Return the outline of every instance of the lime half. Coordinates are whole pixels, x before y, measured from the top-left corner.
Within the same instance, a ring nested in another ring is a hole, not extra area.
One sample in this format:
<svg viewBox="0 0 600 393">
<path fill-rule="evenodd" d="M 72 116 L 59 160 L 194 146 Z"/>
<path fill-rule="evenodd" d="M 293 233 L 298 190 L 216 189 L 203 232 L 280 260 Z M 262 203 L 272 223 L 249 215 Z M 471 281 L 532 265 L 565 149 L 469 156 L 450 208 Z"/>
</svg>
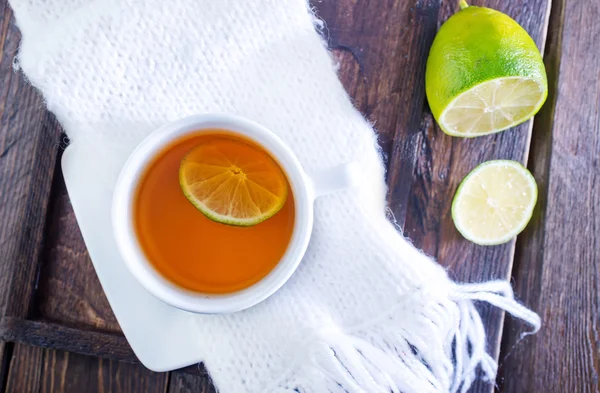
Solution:
<svg viewBox="0 0 600 393">
<path fill-rule="evenodd" d="M 456 13 L 443 24 L 433 42 L 427 62 L 426 73 L 426 93 L 432 113 L 443 131 L 451 136 L 472 137 L 498 132 L 519 124 L 529 119 L 540 109 L 547 97 L 547 79 L 542 57 L 533 40 L 519 24 L 508 16 L 498 11 L 484 7 L 468 6 L 463 2 L 463 9 Z"/>
<path fill-rule="evenodd" d="M 516 161 L 504 160 L 487 161 L 475 168 L 461 183 L 454 198 L 452 206 L 452 218 L 457 229 L 465 238 L 479 245 L 495 245 L 507 242 L 519 234 L 526 226 L 530 220 L 537 200 L 537 186 L 534 178 L 528 170 Z"/>
</svg>

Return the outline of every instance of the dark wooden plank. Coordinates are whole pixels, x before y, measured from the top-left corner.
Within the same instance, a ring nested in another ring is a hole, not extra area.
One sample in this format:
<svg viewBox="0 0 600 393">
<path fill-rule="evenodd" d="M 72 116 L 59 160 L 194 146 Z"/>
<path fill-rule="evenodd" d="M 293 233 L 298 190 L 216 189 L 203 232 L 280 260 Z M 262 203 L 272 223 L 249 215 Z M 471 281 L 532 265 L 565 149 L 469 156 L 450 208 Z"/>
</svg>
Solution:
<svg viewBox="0 0 600 393">
<path fill-rule="evenodd" d="M 53 188 L 46 240 L 47 245 L 44 254 L 35 306 L 35 310 L 42 318 L 80 327 L 86 329 L 98 329 L 106 331 L 120 332 L 120 328 L 103 291 L 94 269 L 80 232 L 73 209 L 70 203 L 61 171 L 58 171 L 56 180 Z"/>
<path fill-rule="evenodd" d="M 489 247 L 478 246 L 463 239 L 454 227 L 450 212 L 452 199 L 459 183 L 468 173 L 481 162 L 499 158 L 516 160 L 525 163 L 527 159 L 532 125 L 531 121 L 499 134 L 471 139 L 449 137 L 440 130 L 427 107 L 422 113 L 421 121 L 416 123 L 404 123 L 395 136 L 399 142 L 416 137 L 415 165 L 411 180 L 390 188 L 392 202 L 396 200 L 397 187 L 408 189 L 408 203 L 407 207 L 391 206 L 397 217 L 401 217 L 404 208 L 406 212 L 404 232 L 417 246 L 446 266 L 451 277 L 462 282 L 478 282 L 497 278 L 506 279 L 511 275 L 515 241 L 501 246 Z M 511 16 L 527 30 L 540 48 L 544 48 L 550 5 L 549 0 L 522 0 L 516 1 L 487 0 L 469 2 L 473 5 L 485 6 L 499 10 Z M 503 313 L 491 307 L 479 305 L 488 334 L 488 349 L 497 359 L 502 332 Z M 437 18 L 439 26 L 458 9 L 456 2 L 443 2 Z M 390 167 L 401 171 L 405 170 L 406 160 L 401 154 L 391 156 Z M 482 381 L 477 381 L 471 392 L 490 392 L 494 385 Z M 403 78 L 410 78 L 413 70 L 406 70 Z M 424 67 L 426 55 L 417 60 Z M 429 48 L 431 41 L 421 43 Z"/>
<path fill-rule="evenodd" d="M 546 57 L 546 65 L 553 82 L 550 87 L 550 98 L 556 105 L 545 108 L 535 123 L 530 167 L 540 186 L 540 199 L 535 218 L 535 226 L 544 230 L 527 230 L 519 242 L 514 273 L 517 291 L 524 300 L 540 313 L 544 324 L 540 332 L 516 344 L 520 330 L 511 320 L 507 321 L 501 378 L 503 392 L 576 392 L 581 393 L 600 392 L 600 271 L 598 263 L 600 259 L 600 169 L 599 161 L 600 151 L 600 34 L 597 18 L 600 13 L 600 4 L 595 0 L 554 0 Z"/>
<path fill-rule="evenodd" d="M 384 158 L 392 157 L 388 169 L 389 205 L 401 225 L 404 221 L 410 188 L 414 166 L 421 119 L 425 99 L 424 86 L 425 60 L 436 30 L 439 1 L 430 0 L 414 2 L 397 0 L 373 1 L 362 0 L 348 1 L 312 2 L 318 11 L 318 15 L 325 20 L 329 42 L 340 64 L 339 76 L 358 109 L 373 123 L 378 134 Z"/>
<path fill-rule="evenodd" d="M 42 100 L 31 86 L 27 84 L 22 76 L 13 71 L 13 58 L 17 51 L 20 37 L 14 22 L 12 12 L 5 1 L 0 1 L 0 210 L 0 292 L 0 316 L 5 315 L 26 316 L 31 302 L 37 271 L 37 266 L 41 249 L 48 197 L 52 180 L 55 164 L 59 126 L 52 116 L 40 108 L 44 107 Z M 3 357 L 6 349 L 12 347 L 0 343 L 0 364 L 4 365 L 6 361 Z M 0 382 L 5 381 L 4 366 L 0 370 Z"/>
<path fill-rule="evenodd" d="M 5 317 L 0 320 L 0 338 L 6 342 L 14 342 L 39 347 L 71 352 L 84 355 L 96 356 L 109 360 L 140 364 L 123 335 L 110 332 L 87 330 L 78 328 L 71 328 L 64 325 L 45 321 L 36 321 L 20 319 L 12 317 Z M 198 382 L 208 378 L 207 371 L 202 364 L 182 368 L 176 372 L 184 373 L 199 377 Z"/>
<path fill-rule="evenodd" d="M 98 356 L 110 359 L 136 363 L 138 362 L 125 337 L 119 334 L 76 328 L 72 328 L 59 324 L 40 321 L 33 321 L 9 317 L 5 317 L 0 320 L 0 340 L 12 342 L 22 342 L 27 344 L 73 352 L 86 355 Z"/>
<path fill-rule="evenodd" d="M 169 389 L 169 393 L 216 393 L 216 390 L 211 382 L 210 377 L 204 369 L 204 373 L 200 375 L 195 375 L 179 371 L 172 372 Z"/>
<path fill-rule="evenodd" d="M 106 360 L 60 351 L 28 346 L 17 343 L 10 369 L 6 393 L 131 393 L 135 392 L 154 393 L 167 393 L 169 373 L 154 373 L 137 364 Z"/>
<path fill-rule="evenodd" d="M 2 387 L 6 386 L 7 372 L 9 368 L 10 364 L 10 356 L 9 349 L 12 349 L 12 344 L 0 340 L 0 392 L 3 392 Z"/>
<path fill-rule="evenodd" d="M 39 393 L 41 385 L 42 366 L 44 355 L 44 349 L 42 348 L 24 345 L 16 345 L 14 350 L 10 367 L 10 371 L 6 387 L 3 393 L 21 393 L 32 392 Z"/>
<path fill-rule="evenodd" d="M 47 350 L 43 371 L 43 376 L 40 393 L 78 393 L 82 392 L 91 393 L 128 393 L 132 392 L 163 393 L 167 391 L 169 373 L 156 373 L 146 370 L 143 366 L 94 358 L 60 351 Z"/>
<path fill-rule="evenodd" d="M 47 206 L 54 172 L 60 132 L 59 126 L 54 117 L 42 109 L 44 105 L 42 99 L 24 79 L 22 75 L 12 71 L 13 57 L 17 50 L 20 37 L 12 19 L 12 11 L 4 9 L 1 29 L 3 41 L 0 70 L 3 80 L 0 86 L 0 187 L 0 236 L 2 269 L 6 269 L 0 276 L 0 306 L 3 312 L 9 315 L 23 316 L 27 313 L 33 292 L 37 270 L 36 266 L 42 248 Z"/>
</svg>

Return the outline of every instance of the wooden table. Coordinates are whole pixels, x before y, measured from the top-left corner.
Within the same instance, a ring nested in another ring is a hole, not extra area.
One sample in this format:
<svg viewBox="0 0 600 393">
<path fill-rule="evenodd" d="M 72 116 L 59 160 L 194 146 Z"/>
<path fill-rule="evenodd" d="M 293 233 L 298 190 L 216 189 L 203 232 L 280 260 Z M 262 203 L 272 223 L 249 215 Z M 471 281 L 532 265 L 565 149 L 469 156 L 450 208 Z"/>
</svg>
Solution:
<svg viewBox="0 0 600 393">
<path fill-rule="evenodd" d="M 448 268 L 449 274 L 458 281 L 479 281 L 497 278 L 511 279 L 521 300 L 540 314 L 545 325 L 537 335 L 517 340 L 527 327 L 490 308 L 480 307 L 489 331 L 488 348 L 501 362 L 495 388 L 502 392 L 599 392 L 600 350 L 600 169 L 600 4 L 598 0 L 477 0 L 472 3 L 499 9 L 519 21 L 543 51 L 549 79 L 549 98 L 535 120 L 500 134 L 468 140 L 448 137 L 439 130 L 429 111 L 424 92 L 425 59 L 437 29 L 457 8 L 455 1 L 413 0 L 316 0 L 312 3 L 326 23 L 329 43 L 340 65 L 340 77 L 359 110 L 375 124 L 388 165 L 389 205 L 406 236 Z M 215 392 L 202 366 L 166 373 L 151 373 L 137 362 L 123 336 L 100 287 L 74 217 L 58 164 L 61 153 L 68 143 L 54 117 L 45 110 L 41 97 L 11 68 L 20 38 L 10 9 L 3 1 L 0 5 L 0 91 L 0 390 L 7 392 Z M 480 247 L 463 240 L 454 228 L 449 214 L 452 197 L 460 180 L 480 162 L 497 158 L 513 159 L 526 163 L 537 179 L 541 192 L 535 215 L 527 230 L 515 241 L 502 246 Z M 472 392 L 491 392 L 495 385 L 478 381 Z"/>
</svg>

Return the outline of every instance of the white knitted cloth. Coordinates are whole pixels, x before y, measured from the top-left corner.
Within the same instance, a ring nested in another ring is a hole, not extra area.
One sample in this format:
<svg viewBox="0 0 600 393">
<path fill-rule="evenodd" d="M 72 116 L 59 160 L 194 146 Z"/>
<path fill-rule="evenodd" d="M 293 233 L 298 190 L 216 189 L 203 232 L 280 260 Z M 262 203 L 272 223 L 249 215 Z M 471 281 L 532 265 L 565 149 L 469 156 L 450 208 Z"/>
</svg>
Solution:
<svg viewBox="0 0 600 393">
<path fill-rule="evenodd" d="M 323 197 L 316 202 L 314 231 L 307 254 L 291 280 L 274 296 L 249 310 L 225 316 L 196 316 L 202 358 L 220 392 L 390 392 L 417 393 L 467 391 L 479 365 L 488 379 L 495 376 L 496 364 L 486 353 L 484 328 L 471 300 L 484 300 L 508 310 L 539 328 L 539 317 L 513 301 L 509 284 L 502 282 L 458 286 L 449 280 L 444 270 L 408 243 L 385 218 L 385 191 L 383 167 L 372 128 L 354 108 L 335 74 L 335 67 L 315 26 L 321 25 L 303 0 L 10 0 L 23 36 L 17 62 L 31 83 L 41 91 L 49 109 L 57 115 L 73 144 L 86 145 L 102 157 L 94 176 L 111 190 L 122 164 L 134 146 L 157 127 L 186 115 L 214 112 L 238 114 L 253 119 L 275 132 L 292 148 L 308 172 L 355 160 L 360 161 L 366 174 L 362 188 Z M 109 214 L 110 204 L 94 207 Z"/>
</svg>

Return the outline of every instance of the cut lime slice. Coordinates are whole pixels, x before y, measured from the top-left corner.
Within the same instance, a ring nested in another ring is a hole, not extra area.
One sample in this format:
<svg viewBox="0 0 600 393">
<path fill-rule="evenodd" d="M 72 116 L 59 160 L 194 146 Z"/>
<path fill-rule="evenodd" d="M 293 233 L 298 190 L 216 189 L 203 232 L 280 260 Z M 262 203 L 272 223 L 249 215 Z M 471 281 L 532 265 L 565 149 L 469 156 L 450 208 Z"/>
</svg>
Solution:
<svg viewBox="0 0 600 393">
<path fill-rule="evenodd" d="M 452 204 L 452 218 L 457 229 L 465 238 L 479 245 L 495 245 L 505 243 L 515 237 L 524 229 L 531 218 L 537 199 L 537 186 L 535 180 L 529 171 L 518 162 L 507 160 L 487 161 L 475 168 L 462 182 L 457 191 Z"/>
<path fill-rule="evenodd" d="M 283 206 L 286 200 L 288 191 L 287 179 L 278 164 L 262 149 L 244 141 L 223 137 L 219 137 L 201 144 L 188 153 L 182 161 L 179 172 L 180 185 L 186 197 L 197 209 L 210 219 L 217 222 L 237 226 L 250 226 L 255 225 L 275 215 Z"/>
</svg>

